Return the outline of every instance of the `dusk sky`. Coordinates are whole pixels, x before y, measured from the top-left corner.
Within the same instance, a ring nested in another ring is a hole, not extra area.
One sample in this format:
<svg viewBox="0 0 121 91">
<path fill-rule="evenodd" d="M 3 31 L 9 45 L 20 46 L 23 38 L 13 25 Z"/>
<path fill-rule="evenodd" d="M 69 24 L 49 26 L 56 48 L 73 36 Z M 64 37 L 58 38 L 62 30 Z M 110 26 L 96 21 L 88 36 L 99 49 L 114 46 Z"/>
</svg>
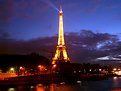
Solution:
<svg viewBox="0 0 121 91">
<path fill-rule="evenodd" d="M 115 34 L 120 34 L 121 32 L 121 0 L 61 0 L 63 1 L 55 0 L 1 0 L 0 3 L 0 36 L 3 37 L 7 37 L 12 38 L 18 40 L 27 40 L 35 38 L 43 37 L 48 36 L 53 36 L 57 34 L 58 32 L 58 17 L 59 19 L 57 8 L 61 7 L 60 6 L 60 2 L 61 2 L 64 14 L 64 31 L 67 32 L 80 32 L 80 30 L 84 29 L 91 30 L 94 32 L 106 33 Z"/>
<path fill-rule="evenodd" d="M 57 38 L 59 23 L 59 12 L 58 12 L 61 3 L 64 15 L 64 17 L 63 15 L 65 37 L 65 41 L 67 49 L 68 56 L 70 57 L 72 63 L 73 62 L 98 62 L 98 61 L 102 63 L 103 62 L 99 60 L 113 60 L 112 63 L 121 63 L 121 0 L 60 0 L 6 0 L 0 0 L 0 54 L 25 54 L 38 53 L 50 59 L 54 56 L 57 44 Z M 110 63 L 112 62 L 107 62 Z"/>
</svg>

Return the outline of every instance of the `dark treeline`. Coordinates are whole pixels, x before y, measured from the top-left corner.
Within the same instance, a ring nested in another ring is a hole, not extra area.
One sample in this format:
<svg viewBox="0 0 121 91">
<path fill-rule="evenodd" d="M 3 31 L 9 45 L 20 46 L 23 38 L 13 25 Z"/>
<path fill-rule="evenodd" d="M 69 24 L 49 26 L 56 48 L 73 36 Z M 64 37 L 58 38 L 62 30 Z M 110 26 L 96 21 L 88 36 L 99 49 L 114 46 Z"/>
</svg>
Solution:
<svg viewBox="0 0 121 91">
<path fill-rule="evenodd" d="M 8 54 L 10 55 L 6 54 L 0 55 L 0 69 L 2 69 L 4 71 L 8 70 L 10 67 L 21 67 L 19 66 L 25 67 L 30 69 L 31 68 L 35 68 L 39 65 L 41 64 L 42 65 L 50 65 L 51 64 L 50 60 L 45 57 L 35 53 L 32 53 L 27 55 L 14 54 L 10 54 L 12 55 Z"/>
</svg>

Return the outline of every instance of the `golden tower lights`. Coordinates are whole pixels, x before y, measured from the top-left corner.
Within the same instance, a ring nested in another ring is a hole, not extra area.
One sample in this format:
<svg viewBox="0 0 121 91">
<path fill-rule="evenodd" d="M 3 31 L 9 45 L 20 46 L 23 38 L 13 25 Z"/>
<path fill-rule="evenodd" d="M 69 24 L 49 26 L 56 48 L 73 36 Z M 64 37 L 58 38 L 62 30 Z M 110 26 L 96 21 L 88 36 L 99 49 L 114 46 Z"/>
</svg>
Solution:
<svg viewBox="0 0 121 91">
<path fill-rule="evenodd" d="M 69 60 L 66 50 L 66 48 L 64 39 L 64 35 L 63 24 L 63 12 L 61 7 L 60 6 L 59 17 L 59 29 L 58 40 L 58 44 L 56 48 L 57 48 L 56 51 L 56 52 L 53 58 L 52 59 L 52 64 L 56 64 L 62 62 L 70 62 L 70 58 Z"/>
</svg>

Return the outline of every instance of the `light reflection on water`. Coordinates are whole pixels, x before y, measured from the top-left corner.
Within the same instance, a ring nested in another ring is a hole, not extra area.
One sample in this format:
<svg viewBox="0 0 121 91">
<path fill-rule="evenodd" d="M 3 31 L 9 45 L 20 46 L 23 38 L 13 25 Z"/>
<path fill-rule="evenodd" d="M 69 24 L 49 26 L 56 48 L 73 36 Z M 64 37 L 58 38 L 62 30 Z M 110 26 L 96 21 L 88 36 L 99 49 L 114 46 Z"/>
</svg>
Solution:
<svg viewBox="0 0 121 91">
<path fill-rule="evenodd" d="M 18 86 L 8 87 L 10 86 L 6 87 L 0 87 L 0 91 L 121 91 L 121 78 L 119 77 L 113 77 L 115 78 L 110 78 L 106 80 L 92 81 L 82 81 L 81 84 L 63 84 L 65 85 L 57 84 L 51 84 L 46 86 L 42 84 L 39 84 L 35 86 L 34 85 L 32 86 Z"/>
</svg>

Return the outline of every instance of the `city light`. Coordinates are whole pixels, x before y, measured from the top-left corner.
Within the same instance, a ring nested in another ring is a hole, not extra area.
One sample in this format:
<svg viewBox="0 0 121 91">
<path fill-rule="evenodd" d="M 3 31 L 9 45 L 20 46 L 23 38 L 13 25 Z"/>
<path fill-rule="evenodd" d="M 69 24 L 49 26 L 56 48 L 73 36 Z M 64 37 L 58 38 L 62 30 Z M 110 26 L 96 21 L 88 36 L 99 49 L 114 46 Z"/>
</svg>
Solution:
<svg viewBox="0 0 121 91">
<path fill-rule="evenodd" d="M 20 66 L 19 68 L 19 72 L 20 74 L 18 75 L 24 76 L 26 71 L 25 72 L 25 67 Z"/>
<path fill-rule="evenodd" d="M 99 69 L 99 71 L 102 71 L 102 69 Z"/>
<path fill-rule="evenodd" d="M 15 68 L 11 67 L 9 71 L 10 73 L 14 73 L 15 72 Z"/>
<path fill-rule="evenodd" d="M 40 65 L 38 65 L 38 68 L 43 67 Z"/>
<path fill-rule="evenodd" d="M 53 66 L 55 69 L 56 65 L 56 64 L 54 64 Z"/>
<path fill-rule="evenodd" d="M 38 74 L 44 74 L 47 70 L 46 66 L 42 65 L 38 65 L 37 67 L 38 71 Z"/>
<path fill-rule="evenodd" d="M 24 67 L 20 66 L 20 70 L 24 69 L 22 68 Z"/>
<path fill-rule="evenodd" d="M 112 70 L 116 71 L 118 69 L 115 68 Z"/>
<path fill-rule="evenodd" d="M 14 68 L 10 68 L 10 71 L 14 71 Z"/>
</svg>

